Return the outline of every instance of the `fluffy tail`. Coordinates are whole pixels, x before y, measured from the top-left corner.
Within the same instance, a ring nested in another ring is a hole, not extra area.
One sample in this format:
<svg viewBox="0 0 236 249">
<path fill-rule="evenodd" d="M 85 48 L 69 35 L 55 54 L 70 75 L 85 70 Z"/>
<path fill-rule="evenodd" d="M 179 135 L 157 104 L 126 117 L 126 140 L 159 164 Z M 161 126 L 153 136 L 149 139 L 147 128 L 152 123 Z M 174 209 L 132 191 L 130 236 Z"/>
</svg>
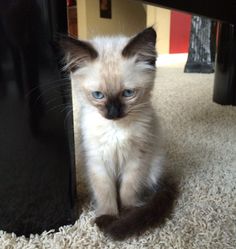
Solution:
<svg viewBox="0 0 236 249">
<path fill-rule="evenodd" d="M 141 207 L 134 208 L 124 214 L 119 218 L 115 218 L 107 215 L 99 217 L 96 223 L 104 232 L 106 234 L 116 240 L 122 240 L 130 237 L 135 235 L 139 235 L 148 229 L 151 228 L 162 225 L 166 218 L 170 216 L 174 206 L 174 203 L 178 193 L 176 183 L 171 183 L 166 180 L 158 187 L 158 189 L 155 194 L 147 204 Z"/>
</svg>

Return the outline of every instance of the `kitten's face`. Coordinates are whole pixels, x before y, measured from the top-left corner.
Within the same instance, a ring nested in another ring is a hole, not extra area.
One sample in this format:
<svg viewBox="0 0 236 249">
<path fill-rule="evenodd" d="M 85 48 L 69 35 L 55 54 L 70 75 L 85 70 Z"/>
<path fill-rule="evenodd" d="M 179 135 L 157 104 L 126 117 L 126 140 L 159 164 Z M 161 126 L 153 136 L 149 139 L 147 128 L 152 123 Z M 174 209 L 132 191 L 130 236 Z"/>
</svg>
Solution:
<svg viewBox="0 0 236 249">
<path fill-rule="evenodd" d="M 81 49 L 81 42 L 73 45 L 73 51 L 70 55 L 68 66 L 72 73 L 73 80 L 78 82 L 81 96 L 85 104 L 96 109 L 104 118 L 116 120 L 126 117 L 128 115 L 134 115 L 138 114 L 143 106 L 149 101 L 155 75 L 155 58 L 156 60 L 155 43 L 156 35 L 154 29 L 150 28 L 130 39 L 124 37 L 104 38 L 97 38 L 89 43 L 82 42 L 83 46 Z"/>
</svg>

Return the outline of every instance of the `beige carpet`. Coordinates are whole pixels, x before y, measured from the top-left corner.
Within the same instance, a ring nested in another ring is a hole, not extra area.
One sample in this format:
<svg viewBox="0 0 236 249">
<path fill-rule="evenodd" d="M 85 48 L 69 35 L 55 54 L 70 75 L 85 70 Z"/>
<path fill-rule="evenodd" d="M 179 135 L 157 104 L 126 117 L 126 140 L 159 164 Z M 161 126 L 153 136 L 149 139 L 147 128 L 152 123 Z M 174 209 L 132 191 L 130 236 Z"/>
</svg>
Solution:
<svg viewBox="0 0 236 249">
<path fill-rule="evenodd" d="M 154 102 L 161 119 L 166 135 L 166 147 L 168 151 L 169 167 L 180 180 L 180 195 L 172 218 L 161 228 L 146 232 L 142 237 L 132 239 L 122 242 L 114 242 L 104 236 L 93 223 L 94 213 L 90 206 L 85 190 L 79 189 L 83 205 L 81 216 L 75 225 L 63 227 L 57 233 L 49 232 L 34 236 L 29 239 L 0 232 L 0 248 L 8 249 L 15 248 L 51 248 L 55 249 L 80 248 L 127 248 L 188 249 L 203 249 L 207 248 L 218 249 L 236 249 L 236 107 L 222 106 L 212 103 L 213 75 L 189 74 L 183 74 L 183 63 L 174 63 L 171 59 L 172 65 L 165 62 L 159 66 L 154 94 Z"/>
</svg>

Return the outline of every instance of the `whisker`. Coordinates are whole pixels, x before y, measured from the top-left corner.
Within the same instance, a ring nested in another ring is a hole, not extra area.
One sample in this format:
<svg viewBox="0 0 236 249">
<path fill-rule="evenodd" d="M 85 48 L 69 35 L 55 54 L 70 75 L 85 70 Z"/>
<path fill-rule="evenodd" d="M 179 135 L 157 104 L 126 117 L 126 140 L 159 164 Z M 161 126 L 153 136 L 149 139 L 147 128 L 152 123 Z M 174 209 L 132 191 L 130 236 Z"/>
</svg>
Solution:
<svg viewBox="0 0 236 249">
<path fill-rule="evenodd" d="M 67 110 L 68 109 L 73 111 L 73 106 L 72 105 L 68 105 L 64 107 L 60 112 L 63 112 Z"/>
<path fill-rule="evenodd" d="M 65 117 L 64 122 L 64 127 L 66 127 L 66 123 L 68 120 L 70 116 L 73 112 L 73 109 L 72 109 L 70 110 L 69 110 Z M 72 122 L 73 122 L 73 121 L 72 120 Z"/>
<path fill-rule="evenodd" d="M 40 92 L 42 93 L 35 99 L 35 103 L 37 103 L 40 99 L 41 97 L 45 96 L 45 94 L 52 90 L 58 89 L 60 86 L 61 85 L 57 86 L 54 86 L 50 88 L 46 89 Z M 71 89 L 68 89 L 69 92 L 70 90 L 70 93 L 65 94 L 64 92 L 63 96 L 69 96 L 70 98 L 71 95 Z"/>
<path fill-rule="evenodd" d="M 58 95 L 58 97 L 53 98 L 47 101 L 46 104 L 48 105 L 54 102 L 54 101 L 61 100 L 61 99 Z M 70 94 L 66 94 L 64 95 L 63 93 L 63 97 L 70 97 L 73 95 Z"/>
<path fill-rule="evenodd" d="M 136 104 L 136 105 L 131 107 L 130 110 L 138 109 L 139 108 L 148 106 L 150 103 L 151 102 L 143 102 L 145 103 Z"/>
<path fill-rule="evenodd" d="M 29 95 L 33 93 L 35 91 L 41 88 L 42 87 L 44 87 L 52 85 L 54 83 L 66 81 L 69 81 L 64 84 L 61 84 L 57 86 L 64 85 L 71 85 L 70 80 L 70 78 L 64 78 L 62 79 L 51 81 L 47 83 L 42 84 L 32 88 L 26 95 L 25 93 L 25 97 L 29 97 Z"/>
<path fill-rule="evenodd" d="M 60 104 L 52 107 L 47 110 L 47 112 L 50 112 L 57 109 L 58 108 L 67 106 L 67 104 L 63 103 L 64 104 Z"/>
</svg>

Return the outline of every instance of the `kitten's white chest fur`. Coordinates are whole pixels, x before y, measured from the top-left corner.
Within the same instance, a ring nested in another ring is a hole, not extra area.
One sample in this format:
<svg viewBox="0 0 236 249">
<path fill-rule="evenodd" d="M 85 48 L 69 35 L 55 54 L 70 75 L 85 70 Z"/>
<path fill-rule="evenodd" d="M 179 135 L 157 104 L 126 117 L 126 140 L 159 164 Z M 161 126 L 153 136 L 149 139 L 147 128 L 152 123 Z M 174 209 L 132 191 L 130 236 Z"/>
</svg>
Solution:
<svg viewBox="0 0 236 249">
<path fill-rule="evenodd" d="M 104 119 L 101 115 L 96 112 L 90 111 L 92 112 L 88 112 L 83 115 L 82 122 L 83 138 L 86 148 L 87 154 L 90 158 L 93 157 L 97 162 L 101 161 L 109 172 L 110 173 L 117 176 L 121 173 L 125 165 L 125 161 L 127 161 L 131 155 L 133 151 L 134 154 L 135 148 L 132 148 L 133 150 L 131 153 L 131 147 L 132 134 L 129 129 L 118 122 Z M 96 165 L 93 166 L 96 167 Z"/>
</svg>

